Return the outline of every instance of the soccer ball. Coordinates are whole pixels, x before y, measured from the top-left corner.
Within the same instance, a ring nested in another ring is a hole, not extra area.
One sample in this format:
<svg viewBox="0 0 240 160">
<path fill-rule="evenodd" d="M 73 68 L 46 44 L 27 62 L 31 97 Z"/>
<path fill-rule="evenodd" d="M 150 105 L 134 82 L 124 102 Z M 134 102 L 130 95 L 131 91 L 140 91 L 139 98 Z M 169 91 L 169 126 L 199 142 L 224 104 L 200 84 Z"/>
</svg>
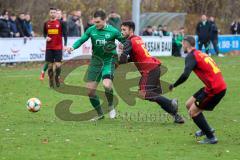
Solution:
<svg viewBox="0 0 240 160">
<path fill-rule="evenodd" d="M 31 112 L 38 112 L 40 110 L 41 106 L 41 101 L 37 98 L 30 98 L 27 102 L 27 109 Z"/>
</svg>

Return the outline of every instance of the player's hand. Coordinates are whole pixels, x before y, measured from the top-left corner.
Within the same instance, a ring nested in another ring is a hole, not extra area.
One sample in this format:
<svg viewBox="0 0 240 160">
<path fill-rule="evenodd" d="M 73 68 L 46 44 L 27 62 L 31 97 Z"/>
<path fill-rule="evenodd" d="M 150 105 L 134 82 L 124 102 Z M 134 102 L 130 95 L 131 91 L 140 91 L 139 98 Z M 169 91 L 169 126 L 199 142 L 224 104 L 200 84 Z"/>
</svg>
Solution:
<svg viewBox="0 0 240 160">
<path fill-rule="evenodd" d="M 67 46 L 63 46 L 63 50 L 64 52 L 67 51 Z"/>
<path fill-rule="evenodd" d="M 49 41 L 53 40 L 49 37 L 46 38 L 47 42 L 51 42 Z"/>
<path fill-rule="evenodd" d="M 171 92 L 174 88 L 174 85 L 172 84 L 169 85 L 169 89 Z"/>
<path fill-rule="evenodd" d="M 66 51 L 70 54 L 71 54 L 71 52 L 75 49 L 72 47 L 67 47 Z"/>
</svg>

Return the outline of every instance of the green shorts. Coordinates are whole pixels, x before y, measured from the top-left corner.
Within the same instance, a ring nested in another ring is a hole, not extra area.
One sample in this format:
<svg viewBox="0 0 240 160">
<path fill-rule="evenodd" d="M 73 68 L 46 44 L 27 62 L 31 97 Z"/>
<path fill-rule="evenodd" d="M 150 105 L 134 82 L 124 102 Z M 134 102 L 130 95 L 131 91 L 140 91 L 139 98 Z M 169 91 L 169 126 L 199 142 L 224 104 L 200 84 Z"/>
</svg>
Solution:
<svg viewBox="0 0 240 160">
<path fill-rule="evenodd" d="M 95 57 L 93 56 L 90 62 L 90 64 L 88 68 L 88 72 L 87 79 L 88 83 L 90 81 L 94 81 L 99 82 L 103 79 L 111 79 L 113 80 L 115 68 L 115 62 L 117 61 L 117 57 L 115 56 L 107 58 L 102 59 L 97 57 Z"/>
</svg>

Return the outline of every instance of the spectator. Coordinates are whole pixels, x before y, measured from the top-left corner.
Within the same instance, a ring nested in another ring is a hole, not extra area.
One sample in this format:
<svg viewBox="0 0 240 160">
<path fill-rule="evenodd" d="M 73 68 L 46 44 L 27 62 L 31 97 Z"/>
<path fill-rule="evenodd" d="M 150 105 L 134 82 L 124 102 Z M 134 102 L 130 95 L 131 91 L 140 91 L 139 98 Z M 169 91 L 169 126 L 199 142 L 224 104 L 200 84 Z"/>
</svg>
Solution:
<svg viewBox="0 0 240 160">
<path fill-rule="evenodd" d="M 121 24 L 121 18 L 119 14 L 118 14 L 114 11 L 113 11 L 109 14 L 107 23 L 111 25 L 119 30 L 120 30 Z"/>
<path fill-rule="evenodd" d="M 84 29 L 81 17 L 81 11 L 74 11 L 70 17 L 69 18 L 67 22 L 68 30 L 68 36 L 73 37 L 77 37 L 81 36 L 84 32 Z"/>
<path fill-rule="evenodd" d="M 56 14 L 56 18 L 62 21 L 62 22 L 66 22 L 67 24 L 67 15 L 65 11 L 64 13 L 61 9 L 57 9 Z"/>
<path fill-rule="evenodd" d="M 26 25 L 27 27 L 25 17 L 25 13 L 20 13 L 16 21 L 18 32 L 19 30 L 20 36 L 21 37 L 30 37 L 31 36 L 29 32 L 28 31 Z"/>
<path fill-rule="evenodd" d="M 10 28 L 9 15 L 8 17 L 9 12 L 5 10 L 4 12 L 3 10 L 2 16 L 0 20 L 0 37 L 9 37 L 11 36 L 10 32 Z"/>
<path fill-rule="evenodd" d="M 184 36 L 184 29 L 182 26 L 180 29 L 173 32 L 173 49 L 172 54 L 173 56 L 180 57 L 181 55 L 182 43 Z"/>
<path fill-rule="evenodd" d="M 202 15 L 201 17 L 201 21 L 197 24 L 196 31 L 196 33 L 198 37 L 198 44 L 199 50 L 202 50 L 203 45 L 204 45 L 207 55 L 209 52 L 210 36 L 210 32 L 211 26 L 209 22 L 208 20 L 207 22 L 207 17 L 206 15 Z"/>
<path fill-rule="evenodd" d="M 235 35 L 240 34 L 240 23 L 238 21 L 234 21 L 234 23 L 233 21 L 230 28 L 231 32 L 231 33 Z"/>
<path fill-rule="evenodd" d="M 162 37 L 163 35 L 163 26 L 162 25 L 158 25 L 158 36 Z"/>
<path fill-rule="evenodd" d="M 66 28 L 66 35 L 67 33 L 67 16 L 65 12 L 65 16 L 61 9 L 57 9 L 56 12 L 56 19 L 57 19 L 62 22 L 62 27 L 65 28 Z"/>
<path fill-rule="evenodd" d="M 20 35 L 20 34 L 17 28 L 16 19 L 16 15 L 15 14 L 11 14 L 9 22 L 10 22 L 10 27 L 11 37 L 19 37 Z"/>
<path fill-rule="evenodd" d="M 163 36 L 171 36 L 172 35 L 171 32 L 168 31 L 168 29 L 167 25 L 164 25 L 162 30 Z"/>
<path fill-rule="evenodd" d="M 67 14 L 64 10 L 62 13 L 62 20 L 63 22 L 67 22 Z"/>
<path fill-rule="evenodd" d="M 162 25 L 158 25 L 158 27 L 154 26 L 153 27 L 153 36 L 158 36 L 162 37 L 163 35 L 162 29 Z"/>
<path fill-rule="evenodd" d="M 34 34 L 33 27 L 32 26 L 31 17 L 29 13 L 28 12 L 25 16 L 25 23 L 27 31 L 31 38 L 32 36 L 33 38 Z"/>
<path fill-rule="evenodd" d="M 87 23 L 84 29 L 85 31 L 90 27 L 93 25 L 94 25 L 93 17 L 91 16 L 89 16 L 88 19 Z"/>
<path fill-rule="evenodd" d="M 150 26 L 147 26 L 147 27 L 143 33 L 143 36 L 153 36 L 153 30 L 152 26 L 148 25 Z"/>
<path fill-rule="evenodd" d="M 220 57 L 224 57 L 224 56 L 223 54 L 219 54 L 218 39 L 218 30 L 217 26 L 215 22 L 215 20 L 213 16 L 212 15 L 209 19 L 210 27 L 211 25 L 210 30 L 210 40 L 213 45 L 216 55 Z"/>
<path fill-rule="evenodd" d="M 153 26 L 153 36 L 159 36 L 159 34 L 157 26 Z"/>
</svg>

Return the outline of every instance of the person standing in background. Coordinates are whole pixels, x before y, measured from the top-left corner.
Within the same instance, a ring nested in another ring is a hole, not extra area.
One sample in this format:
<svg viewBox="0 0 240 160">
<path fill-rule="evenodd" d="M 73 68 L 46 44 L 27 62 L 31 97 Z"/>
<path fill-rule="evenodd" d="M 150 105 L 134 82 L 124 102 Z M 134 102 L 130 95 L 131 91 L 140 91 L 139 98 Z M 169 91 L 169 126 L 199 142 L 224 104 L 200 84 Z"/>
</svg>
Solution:
<svg viewBox="0 0 240 160">
<path fill-rule="evenodd" d="M 28 12 L 25 16 L 26 23 L 25 21 L 25 23 L 27 31 L 30 36 L 31 37 L 35 36 L 34 35 L 33 27 L 32 26 L 31 17 L 29 13 Z"/>
<path fill-rule="evenodd" d="M 17 27 L 16 20 L 16 16 L 13 12 L 10 17 L 9 23 L 10 21 L 10 26 L 11 36 L 14 37 L 19 37 L 20 35 L 20 34 Z"/>
<path fill-rule="evenodd" d="M 8 16 L 9 12 L 5 10 L 4 10 L 2 14 L 2 18 L 0 18 L 0 37 L 6 37 L 4 38 L 10 37 L 11 33 L 10 35 L 10 27 L 9 18 L 9 14 Z"/>
<path fill-rule="evenodd" d="M 164 25 L 162 30 L 163 36 L 171 36 L 172 34 L 172 33 L 168 31 L 168 26 L 166 25 Z"/>
<path fill-rule="evenodd" d="M 235 20 L 237 21 L 233 21 L 230 28 L 231 32 L 231 34 L 236 35 L 240 34 L 240 25 L 239 21 Z"/>
<path fill-rule="evenodd" d="M 85 31 L 90 27 L 94 25 L 93 17 L 91 16 L 89 16 L 88 19 L 87 23 L 84 29 Z"/>
<path fill-rule="evenodd" d="M 114 11 L 113 11 L 109 14 L 107 23 L 118 29 L 120 32 L 121 28 L 120 30 L 121 24 L 121 16 Z"/>
<path fill-rule="evenodd" d="M 69 18 L 67 22 L 68 32 L 68 36 L 71 37 L 78 37 L 83 35 L 84 31 L 83 23 L 82 20 L 81 15 L 81 11 L 74 11 L 70 17 Z"/>
<path fill-rule="evenodd" d="M 60 87 L 60 81 L 61 67 L 63 54 L 62 51 L 65 50 L 67 43 L 67 30 L 65 26 L 64 27 L 63 22 L 58 19 L 57 18 L 57 9 L 55 8 L 50 8 L 49 13 L 49 17 L 50 17 L 48 21 L 44 23 L 43 30 L 43 34 L 46 39 L 46 51 L 45 60 L 48 65 L 49 86 L 49 87 L 54 89 L 54 78 L 56 87 Z M 53 67 L 55 64 L 55 72 L 54 74 L 54 69 Z M 63 38 L 61 37 L 64 37 L 64 47 L 63 44 Z"/>
<path fill-rule="evenodd" d="M 27 29 L 26 25 L 25 14 L 26 13 L 21 12 L 23 13 L 20 13 L 16 21 L 17 27 L 20 34 L 20 37 L 30 37 L 31 36 Z"/>
<path fill-rule="evenodd" d="M 173 42 L 172 40 L 173 44 L 172 43 L 173 47 L 172 55 L 177 57 L 181 57 L 182 42 L 184 37 L 184 29 L 182 26 L 180 29 L 173 32 Z"/>
<path fill-rule="evenodd" d="M 147 27 L 143 33 L 141 34 L 144 36 L 153 36 L 153 27 L 149 25 L 148 27 L 147 25 Z"/>
<path fill-rule="evenodd" d="M 206 15 L 202 15 L 201 17 L 201 21 L 197 24 L 196 30 L 196 34 L 198 37 L 198 46 L 199 50 L 202 50 L 203 45 L 204 45 L 207 55 L 209 52 L 210 36 L 210 31 L 211 27 L 210 23 L 207 21 L 207 17 Z"/>
<path fill-rule="evenodd" d="M 212 15 L 209 19 L 210 27 L 210 40 L 213 45 L 216 55 L 220 57 L 224 57 L 224 56 L 223 54 L 219 54 L 218 39 L 218 30 L 217 26 L 215 22 L 215 20 L 213 16 Z"/>
</svg>

